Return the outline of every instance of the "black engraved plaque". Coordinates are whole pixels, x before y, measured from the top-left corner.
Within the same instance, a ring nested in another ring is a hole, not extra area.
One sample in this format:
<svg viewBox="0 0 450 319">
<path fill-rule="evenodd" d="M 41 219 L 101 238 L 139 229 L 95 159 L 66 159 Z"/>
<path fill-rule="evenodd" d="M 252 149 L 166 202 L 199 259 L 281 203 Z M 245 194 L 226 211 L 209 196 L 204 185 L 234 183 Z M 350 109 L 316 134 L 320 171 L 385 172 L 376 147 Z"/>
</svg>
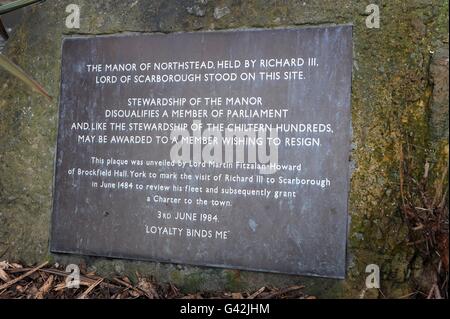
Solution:
<svg viewBox="0 0 450 319">
<path fill-rule="evenodd" d="M 165 34 L 135 34 L 111 36 L 69 37 L 63 40 L 60 102 L 51 239 L 51 251 L 121 258 L 342 278 L 345 272 L 349 180 L 351 75 L 352 63 L 352 26 L 339 26 L 280 29 L 219 31 Z"/>
</svg>

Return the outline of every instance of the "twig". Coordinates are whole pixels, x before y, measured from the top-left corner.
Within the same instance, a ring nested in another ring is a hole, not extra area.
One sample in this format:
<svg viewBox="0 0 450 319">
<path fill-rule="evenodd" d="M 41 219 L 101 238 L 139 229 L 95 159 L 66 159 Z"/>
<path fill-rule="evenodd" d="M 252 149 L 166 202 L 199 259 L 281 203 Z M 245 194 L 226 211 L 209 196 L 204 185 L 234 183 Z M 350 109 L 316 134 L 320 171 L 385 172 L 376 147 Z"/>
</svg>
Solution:
<svg viewBox="0 0 450 319">
<path fill-rule="evenodd" d="M 101 278 L 93 284 L 88 288 L 87 287 L 86 291 L 81 294 L 78 298 L 79 299 L 85 299 L 90 292 L 98 285 L 103 281 L 103 278 Z"/>
<path fill-rule="evenodd" d="M 398 297 L 398 299 L 402 299 L 409 298 L 419 293 L 419 291 L 416 291 L 411 293 Z"/>
<path fill-rule="evenodd" d="M 438 207 L 441 209 L 445 207 L 444 206 L 446 202 L 447 197 L 448 189 L 445 189 L 444 196 L 443 194 L 442 199 Z"/>
<path fill-rule="evenodd" d="M 43 299 L 47 293 L 50 289 L 53 283 L 54 277 L 53 275 L 49 275 L 48 279 L 47 279 L 38 291 L 38 292 L 35 297 L 37 298 L 35 299 Z"/>
<path fill-rule="evenodd" d="M 66 277 L 70 275 L 70 273 L 54 269 L 39 269 L 38 271 L 60 276 L 62 276 Z M 85 276 L 86 275 L 80 275 L 80 282 L 85 282 L 87 286 L 88 285 L 95 283 L 100 277 L 93 278 Z M 110 288 L 121 288 L 118 286 L 110 283 L 104 282 L 102 282 L 101 285 Z M 14 273 L 23 272 L 28 270 L 31 268 L 23 268 L 19 269 L 15 269 L 8 272 L 10 273 Z"/>
<path fill-rule="evenodd" d="M 402 144 L 400 144 L 399 151 L 400 155 L 399 166 L 399 172 L 400 188 L 400 192 L 403 205 L 404 207 L 405 205 L 404 186 L 404 180 L 403 163 L 404 159 L 403 148 Z"/>
<path fill-rule="evenodd" d="M 264 297 L 266 299 L 270 299 L 287 293 L 290 292 L 302 289 L 305 287 L 303 286 L 292 286 L 294 287 L 289 287 L 270 294 Z"/>
<path fill-rule="evenodd" d="M 146 292 L 142 289 L 138 288 L 140 287 L 135 287 L 128 283 L 118 278 L 113 278 L 113 280 L 126 287 L 127 288 L 132 290 L 138 293 L 139 295 L 146 294 Z"/>
<path fill-rule="evenodd" d="M 436 191 L 435 196 L 432 203 L 432 207 L 436 207 L 435 206 L 440 199 L 443 191 L 445 181 L 446 175 L 447 177 L 449 167 L 446 164 L 445 169 L 440 179 L 437 184 L 438 184 L 436 187 Z"/>
<path fill-rule="evenodd" d="M 433 212 L 432 211 L 434 210 L 429 208 L 416 207 L 414 208 L 418 210 Z"/>
<path fill-rule="evenodd" d="M 48 264 L 48 260 L 40 265 L 34 268 L 22 275 L 0 286 L 0 290 L 2 290 L 18 282 L 24 278 L 32 274 L 41 268 Z"/>
<path fill-rule="evenodd" d="M 115 281 L 120 284 L 130 289 L 131 289 L 135 288 L 130 284 L 118 278 L 114 278 L 111 280 Z"/>
<path fill-rule="evenodd" d="M 253 299 L 262 293 L 267 288 L 263 286 L 262 288 L 261 288 L 257 291 L 248 297 L 247 299 Z"/>
<path fill-rule="evenodd" d="M 427 297 L 427 299 L 432 299 L 433 295 L 436 295 L 436 290 L 437 292 L 438 288 L 436 284 L 432 284 L 434 285 L 432 286 Z M 438 299 L 440 298 L 435 298 Z"/>
</svg>

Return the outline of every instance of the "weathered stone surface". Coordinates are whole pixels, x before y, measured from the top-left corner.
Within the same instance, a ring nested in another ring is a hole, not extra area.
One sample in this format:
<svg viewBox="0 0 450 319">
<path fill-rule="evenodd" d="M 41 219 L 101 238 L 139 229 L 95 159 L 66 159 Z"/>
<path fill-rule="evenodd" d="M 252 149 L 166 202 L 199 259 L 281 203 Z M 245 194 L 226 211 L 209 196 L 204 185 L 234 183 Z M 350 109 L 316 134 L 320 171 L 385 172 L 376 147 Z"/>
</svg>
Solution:
<svg viewBox="0 0 450 319">
<path fill-rule="evenodd" d="M 431 123 L 435 136 L 439 138 L 448 138 L 449 126 L 449 52 L 449 48 L 446 46 L 438 49 L 433 56 L 431 63 L 430 70 L 431 80 L 433 85 L 433 89 L 431 109 Z"/>
<path fill-rule="evenodd" d="M 195 16 L 200 17 L 204 17 L 206 13 L 206 8 L 207 0 L 197 0 L 191 5 L 186 7 L 187 12 Z"/>
<path fill-rule="evenodd" d="M 322 297 L 377 297 L 377 290 L 364 290 L 366 264 L 380 265 L 382 292 L 387 297 L 402 297 L 411 291 L 414 277 L 420 275 L 421 262 L 414 258 L 413 246 L 407 245 L 407 228 L 400 211 L 399 164 L 403 156 L 402 145 L 414 145 L 409 155 L 414 157 L 413 175 L 422 176 L 425 162 L 439 162 L 448 156 L 448 124 L 442 123 L 444 105 L 449 93 L 445 89 L 445 70 L 441 70 L 441 53 L 448 41 L 448 1 L 429 0 L 389 1 L 380 5 L 381 29 L 368 29 L 365 25 L 365 5 L 358 1 L 279 1 L 237 0 L 205 1 L 160 0 L 154 1 L 132 0 L 117 1 L 54 0 L 26 9 L 23 24 L 15 31 L 7 45 L 6 53 L 48 89 L 56 99 L 51 103 L 28 90 L 21 84 L 0 70 L 0 257 L 34 263 L 46 258 L 63 263 L 81 263 L 104 274 L 152 274 L 160 280 L 172 280 L 186 290 L 212 289 L 244 289 L 270 285 L 305 284 L 307 292 Z M 121 32 L 168 32 L 236 28 L 315 25 L 351 22 L 354 26 L 354 64 L 352 106 L 353 138 L 354 151 L 351 158 L 354 168 L 351 182 L 347 280 L 342 281 L 154 263 L 50 255 L 48 248 L 60 73 L 61 41 L 65 34 L 109 34 Z M 78 3 L 81 9 L 81 25 L 79 30 L 65 29 L 65 7 L 70 3 Z M 229 13 L 218 19 L 213 14 L 218 7 L 228 7 Z M 197 6 L 205 13 L 193 9 L 191 14 L 187 8 Z"/>
<path fill-rule="evenodd" d="M 230 13 L 230 9 L 226 6 L 222 6 L 214 8 L 214 18 L 218 20 L 227 15 Z"/>
</svg>

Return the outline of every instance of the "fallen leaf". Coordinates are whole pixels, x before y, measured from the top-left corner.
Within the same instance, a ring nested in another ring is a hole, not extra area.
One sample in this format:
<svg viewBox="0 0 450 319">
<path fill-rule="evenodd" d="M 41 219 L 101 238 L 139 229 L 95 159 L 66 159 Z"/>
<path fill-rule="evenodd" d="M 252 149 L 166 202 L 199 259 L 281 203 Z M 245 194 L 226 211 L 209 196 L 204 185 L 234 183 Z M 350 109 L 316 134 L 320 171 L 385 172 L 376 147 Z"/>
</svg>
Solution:
<svg viewBox="0 0 450 319">
<path fill-rule="evenodd" d="M 137 287 L 144 292 L 146 296 L 150 299 L 159 299 L 159 296 L 152 284 L 152 283 L 148 281 L 144 278 L 140 278 L 138 282 L 138 283 Z"/>
<path fill-rule="evenodd" d="M 0 279 L 4 281 L 4 282 L 8 282 L 10 279 L 7 273 L 1 268 L 0 269 Z"/>
<path fill-rule="evenodd" d="M 6 270 L 7 269 L 11 267 L 10 264 L 9 264 L 5 261 L 0 261 L 0 269 Z"/>
</svg>

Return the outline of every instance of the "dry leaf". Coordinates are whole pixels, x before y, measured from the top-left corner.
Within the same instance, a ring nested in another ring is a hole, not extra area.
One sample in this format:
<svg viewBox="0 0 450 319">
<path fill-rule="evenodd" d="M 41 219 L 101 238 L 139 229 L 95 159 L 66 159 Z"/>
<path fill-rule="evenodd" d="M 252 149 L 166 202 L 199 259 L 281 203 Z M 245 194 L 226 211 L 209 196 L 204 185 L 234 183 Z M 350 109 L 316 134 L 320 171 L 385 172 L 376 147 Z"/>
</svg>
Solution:
<svg viewBox="0 0 450 319">
<path fill-rule="evenodd" d="M 0 261 L 0 269 L 6 270 L 7 269 L 12 266 L 9 265 L 11 264 L 9 264 L 5 261 Z"/>
<path fill-rule="evenodd" d="M 4 282 L 8 282 L 10 279 L 7 273 L 1 268 L 0 269 L 0 279 L 4 281 Z"/>
<path fill-rule="evenodd" d="M 142 290 L 149 299 L 159 299 L 159 296 L 152 284 L 144 278 L 140 278 L 137 285 L 140 290 Z"/>
</svg>

